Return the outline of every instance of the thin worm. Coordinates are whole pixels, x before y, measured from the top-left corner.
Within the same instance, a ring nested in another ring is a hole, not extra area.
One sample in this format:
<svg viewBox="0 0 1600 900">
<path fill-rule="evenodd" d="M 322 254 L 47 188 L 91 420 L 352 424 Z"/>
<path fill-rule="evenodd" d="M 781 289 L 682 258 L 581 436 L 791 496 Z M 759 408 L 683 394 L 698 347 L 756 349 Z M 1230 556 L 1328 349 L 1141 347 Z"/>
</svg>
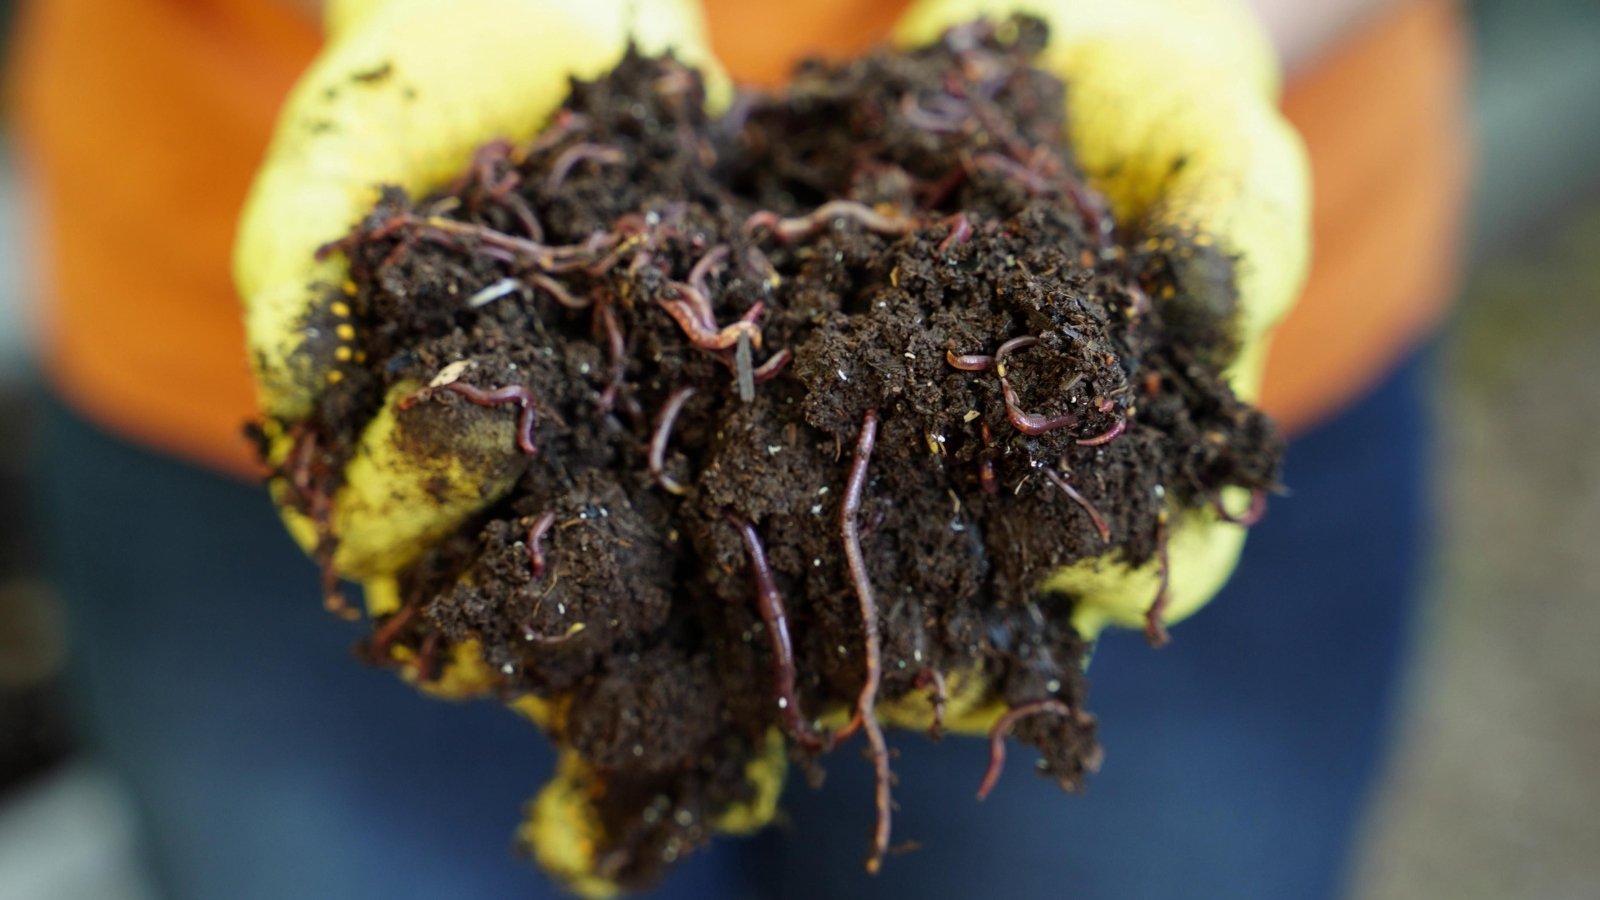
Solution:
<svg viewBox="0 0 1600 900">
<path fill-rule="evenodd" d="M 1087 513 L 1104 543 L 1111 543 L 1111 531 L 1105 520 L 1097 509 L 1061 475 L 1052 469 L 1044 469 L 1047 478 Z"/>
<path fill-rule="evenodd" d="M 1108 430 L 1098 435 L 1086 438 L 1077 439 L 1075 443 L 1082 446 L 1101 446 L 1109 443 L 1125 432 L 1127 422 L 1126 418 L 1119 418 Z"/>
<path fill-rule="evenodd" d="M 930 703 L 932 714 L 929 730 L 930 738 L 937 741 L 942 739 L 944 732 L 944 716 L 948 698 L 947 682 L 944 674 L 938 668 L 928 667 L 920 671 L 914 681 L 916 687 L 930 689 Z"/>
<path fill-rule="evenodd" d="M 1006 756 L 1005 739 L 1007 733 L 1019 720 L 1041 713 L 1049 713 L 1063 717 L 1071 717 L 1072 709 L 1065 703 L 1055 698 L 1044 698 L 1011 708 L 996 721 L 989 734 L 989 763 L 977 793 L 977 798 L 981 801 L 987 797 L 996 785 L 1003 771 Z"/>
<path fill-rule="evenodd" d="M 522 413 L 519 419 L 517 439 L 519 448 L 528 456 L 537 456 L 537 447 L 534 441 L 534 429 L 536 425 L 535 399 L 530 389 L 520 385 L 509 385 L 488 391 L 456 380 L 444 385 L 426 388 L 401 400 L 398 404 L 400 410 L 409 409 L 418 402 L 432 397 L 434 391 L 445 390 L 458 394 L 475 405 L 489 407 L 515 403 L 521 407 Z"/>
<path fill-rule="evenodd" d="M 950 231 L 937 247 L 937 253 L 942 256 L 947 253 L 951 247 L 966 243 L 972 237 L 973 229 L 970 221 L 965 213 L 957 213 L 953 218 Z"/>
<path fill-rule="evenodd" d="M 603 164 L 619 164 L 627 158 L 620 148 L 587 142 L 575 144 L 563 151 L 552 164 L 544 184 L 545 192 L 553 192 L 558 190 L 574 166 L 583 161 L 591 161 Z"/>
<path fill-rule="evenodd" d="M 1159 585 L 1157 594 L 1145 614 L 1145 634 L 1148 642 L 1152 647 L 1159 648 L 1169 643 L 1170 637 L 1162 618 L 1169 603 L 1170 565 L 1168 546 L 1168 514 L 1164 510 L 1159 513 L 1157 521 L 1157 554 L 1159 569 Z"/>
<path fill-rule="evenodd" d="M 537 272 L 528 276 L 529 282 L 549 294 L 561 305 L 569 309 L 579 310 L 588 308 L 592 303 L 588 300 L 575 297 L 564 285 L 547 275 Z"/>
<path fill-rule="evenodd" d="M 993 367 L 995 363 L 994 357 L 980 354 L 958 355 L 951 349 L 947 351 L 947 363 L 958 370 L 967 371 L 985 371 Z"/>
<path fill-rule="evenodd" d="M 980 422 L 980 432 L 985 451 L 980 463 L 980 486 L 984 493 L 995 496 L 999 491 L 999 484 L 995 469 L 994 460 L 988 451 L 992 449 L 993 443 L 991 430 L 987 422 Z"/>
<path fill-rule="evenodd" d="M 802 713 L 796 688 L 796 670 L 785 608 L 782 596 L 777 587 L 760 538 L 752 523 L 728 511 L 727 520 L 738 529 L 745 544 L 757 590 L 758 607 L 770 639 L 773 658 L 773 671 L 779 708 L 782 712 L 786 730 L 792 739 L 802 746 L 814 751 L 823 750 L 825 742 Z"/>
<path fill-rule="evenodd" d="M 861 202 L 845 200 L 833 200 L 823 204 L 804 216 L 784 218 L 771 211 L 762 211 L 752 214 L 745 222 L 743 228 L 746 234 L 764 228 L 770 231 L 779 241 L 787 243 L 812 235 L 826 227 L 835 219 L 842 218 L 853 220 L 870 231 L 888 235 L 902 235 L 908 233 L 914 224 L 911 218 L 884 216 Z"/>
<path fill-rule="evenodd" d="M 1018 431 L 1031 436 L 1038 436 L 1062 428 L 1076 424 L 1078 418 L 1069 412 L 1059 416 L 1049 417 L 1027 413 L 1020 409 L 1017 396 L 1008 380 L 1002 375 L 1001 380 L 1003 401 L 1006 409 L 1008 420 Z"/>
<path fill-rule="evenodd" d="M 878 427 L 877 410 L 869 409 L 864 416 L 840 512 L 840 523 L 847 563 L 860 608 L 865 640 L 865 677 L 851 724 L 841 732 L 841 736 L 855 727 L 864 728 L 871 749 L 875 774 L 875 802 L 877 817 L 871 850 L 866 865 L 868 872 L 876 873 L 889 846 L 891 823 L 891 776 L 887 744 L 875 713 L 875 704 L 881 678 L 880 641 L 875 600 L 860 541 L 858 517 Z"/>
<path fill-rule="evenodd" d="M 779 350 L 759 366 L 752 371 L 755 384 L 762 384 L 777 376 L 787 365 L 792 360 L 793 354 L 789 349 L 785 348 Z"/>
<path fill-rule="evenodd" d="M 1006 356 L 1015 351 L 1036 346 L 1039 342 L 1039 337 L 1028 335 L 1023 335 L 1006 340 L 995 352 L 993 357 L 997 365 L 1003 365 L 1003 361 Z"/>
<path fill-rule="evenodd" d="M 530 525 L 526 537 L 526 546 L 533 580 L 540 580 L 546 569 L 546 561 L 542 548 L 542 540 L 556 520 L 556 512 L 546 511 Z"/>
<path fill-rule="evenodd" d="M 1213 498 L 1213 506 L 1220 519 L 1225 522 L 1246 527 L 1252 527 L 1260 522 L 1266 511 L 1267 499 L 1266 492 L 1255 488 L 1251 493 L 1250 505 L 1244 513 L 1236 516 L 1230 513 L 1223 504 L 1220 496 Z"/>
<path fill-rule="evenodd" d="M 649 470 L 659 485 L 672 494 L 681 495 L 688 491 L 688 487 L 671 478 L 665 471 L 665 453 L 675 421 L 688 399 L 695 394 L 696 388 L 692 386 L 682 386 L 675 390 L 665 402 L 659 414 L 649 447 L 648 462 Z"/>
<path fill-rule="evenodd" d="M 704 283 L 714 269 L 720 268 L 725 262 L 731 250 L 727 244 L 720 244 L 707 251 L 693 266 L 688 277 L 688 283 L 703 295 L 710 293 Z"/>
</svg>

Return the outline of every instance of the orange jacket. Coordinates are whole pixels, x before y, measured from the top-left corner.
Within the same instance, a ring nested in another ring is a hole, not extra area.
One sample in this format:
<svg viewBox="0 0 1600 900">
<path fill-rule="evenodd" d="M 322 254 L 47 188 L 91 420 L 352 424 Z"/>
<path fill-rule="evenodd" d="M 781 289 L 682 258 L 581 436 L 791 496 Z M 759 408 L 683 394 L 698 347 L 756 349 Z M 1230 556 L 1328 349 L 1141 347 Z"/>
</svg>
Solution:
<svg viewBox="0 0 1600 900">
<path fill-rule="evenodd" d="M 44 363 L 52 383 L 82 412 L 127 437 L 235 472 L 255 471 L 240 426 L 254 414 L 240 315 L 228 272 L 234 224 L 251 176 L 266 145 L 278 103 L 318 46 L 314 25 L 279 0 L 37 0 L 20 23 L 13 85 L 27 168 L 41 200 Z M 1284 107 L 1309 144 L 1315 181 L 1314 264 L 1307 295 L 1280 332 L 1267 378 L 1264 404 L 1291 428 L 1301 428 L 1352 400 L 1437 319 L 1450 292 L 1466 172 L 1463 38 L 1455 7 L 1447 0 L 1413 0 L 1369 23 L 1291 84 Z M 811 0 L 799 4 L 707 0 L 715 48 L 736 78 L 772 84 L 805 52 L 853 52 L 882 37 L 907 0 Z"/>
</svg>

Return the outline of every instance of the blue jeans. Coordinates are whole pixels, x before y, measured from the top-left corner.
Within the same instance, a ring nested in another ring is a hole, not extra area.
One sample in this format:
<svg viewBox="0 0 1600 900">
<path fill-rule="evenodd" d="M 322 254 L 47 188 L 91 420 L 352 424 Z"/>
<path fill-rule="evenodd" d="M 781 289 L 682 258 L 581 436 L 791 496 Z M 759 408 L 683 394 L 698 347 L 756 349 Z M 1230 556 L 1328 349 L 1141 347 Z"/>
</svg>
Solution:
<svg viewBox="0 0 1600 900">
<path fill-rule="evenodd" d="M 1106 763 L 1081 796 L 1066 796 L 1031 773 L 1021 750 L 987 802 L 973 800 L 987 755 L 981 740 L 896 733 L 896 839 L 918 841 L 921 851 L 890 858 L 876 879 L 861 873 L 871 822 L 870 766 L 850 749 L 832 756 L 822 790 L 790 784 L 784 823 L 753 839 L 723 841 L 683 862 L 660 889 L 659 897 L 829 897 L 1316 898 L 1337 896 L 1355 829 L 1383 756 L 1396 678 L 1406 650 L 1424 537 L 1425 367 L 1412 359 L 1355 408 L 1292 444 L 1285 479 L 1294 496 L 1278 500 L 1249 540 L 1238 575 L 1211 607 L 1176 630 L 1172 646 L 1153 652 L 1136 633 L 1108 635 L 1092 661 L 1090 708 L 1099 715 Z M 360 629 L 322 613 L 315 571 L 285 535 L 262 491 L 126 445 L 51 403 L 46 414 L 41 494 L 55 575 L 70 605 L 81 721 L 89 744 L 127 781 L 141 809 L 157 880 L 178 900 L 543 897 L 556 890 L 508 847 L 522 804 L 546 777 L 554 757 L 534 730 L 494 705 L 434 702 L 350 657 Z"/>
</svg>

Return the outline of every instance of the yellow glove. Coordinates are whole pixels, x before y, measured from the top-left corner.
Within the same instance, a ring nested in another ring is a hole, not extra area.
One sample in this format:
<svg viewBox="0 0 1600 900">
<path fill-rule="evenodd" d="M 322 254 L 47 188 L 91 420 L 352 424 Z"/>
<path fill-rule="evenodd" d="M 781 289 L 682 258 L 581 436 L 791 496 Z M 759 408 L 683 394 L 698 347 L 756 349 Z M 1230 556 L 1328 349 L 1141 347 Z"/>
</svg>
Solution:
<svg viewBox="0 0 1600 900">
<path fill-rule="evenodd" d="M 526 459 L 516 450 L 515 424 L 487 409 L 463 408 L 470 424 L 440 430 L 432 403 L 402 409 L 399 402 L 421 386 L 398 384 L 365 430 L 322 524 L 289 507 L 297 424 L 308 418 L 320 393 L 337 379 L 353 333 L 344 299 L 345 260 L 317 250 L 347 233 L 376 203 L 379 186 L 398 185 L 418 196 L 449 183 L 482 144 L 499 137 L 523 142 L 539 131 L 568 93 L 570 78 L 596 78 L 619 62 L 630 41 L 644 54 L 672 53 L 705 74 L 712 104 L 726 102 L 727 85 L 709 54 L 698 5 L 691 0 L 477 0 L 469 6 L 449 0 L 332 0 L 326 13 L 327 44 L 289 97 L 243 215 L 233 261 L 269 443 L 269 460 L 283 472 L 270 486 L 292 534 L 310 551 L 333 546 L 332 570 L 365 582 L 372 615 L 394 614 L 400 605 L 393 575 L 511 487 Z M 568 749 L 557 775 L 532 805 L 524 836 L 543 865 L 575 890 L 592 897 L 616 892 L 616 886 L 600 872 L 592 798 L 604 781 Z M 487 694 L 497 683 L 473 641 L 445 648 L 442 672 L 424 681 L 409 648 L 384 649 L 406 677 L 433 695 L 459 698 Z M 723 811 L 712 827 L 723 833 L 750 831 L 772 819 L 787 762 L 776 731 L 768 746 L 747 765 L 751 800 Z M 563 725 L 561 704 L 522 696 L 511 706 L 558 736 Z"/>
<path fill-rule="evenodd" d="M 468 14 L 448 0 L 349 0 L 330 5 L 328 46 L 290 99 L 242 223 L 235 265 L 264 409 L 273 420 L 272 455 L 283 462 L 293 449 L 292 425 L 308 416 L 340 354 L 342 258 L 315 261 L 316 248 L 343 235 L 375 202 L 377 184 L 398 184 L 417 194 L 442 185 L 462 169 L 476 147 L 498 136 L 523 141 L 536 132 L 566 94 L 568 77 L 595 77 L 617 62 L 630 36 L 646 53 L 671 49 L 690 64 L 713 67 L 692 0 L 594 0 L 578 5 L 524 0 L 479 0 Z M 1308 180 L 1299 143 L 1275 110 L 1276 74 L 1269 46 L 1245 13 L 1227 0 L 1033 0 L 926 0 L 912 7 L 896 33 L 902 43 L 922 43 L 971 18 L 1024 12 L 1044 18 L 1053 31 L 1041 63 L 1068 83 L 1070 138 L 1085 175 L 1110 200 L 1119 222 L 1132 223 L 1156 241 L 1176 235 L 1236 257 L 1236 335 L 1241 351 L 1227 373 L 1236 393 L 1249 400 L 1257 394 L 1270 330 L 1297 294 L 1308 252 Z M 331 537 L 336 570 L 392 593 L 387 579 L 510 487 L 522 465 L 510 416 L 462 405 L 473 424 L 439 444 L 426 440 L 432 404 L 396 408 L 419 385 L 398 385 L 365 432 L 323 528 L 286 509 L 289 526 L 309 548 Z M 1182 619 L 1208 600 L 1229 576 L 1245 532 L 1210 512 L 1169 510 L 1167 557 L 1134 569 L 1115 559 L 1088 560 L 1053 574 L 1046 585 L 1078 601 L 1073 623 L 1090 639 L 1108 623 L 1140 628 L 1164 577 L 1169 580 L 1165 621 Z M 557 777 L 535 803 L 525 835 L 545 865 L 588 896 L 616 889 L 598 870 L 592 799 L 599 777 L 569 751 Z M 782 742 L 750 764 L 756 800 L 723 816 L 719 831 L 751 830 L 771 819 L 783 770 Z M 985 731 L 1003 711 L 980 679 L 953 672 L 945 725 L 959 731 Z M 1179 265 L 1174 302 L 1216 306 L 1226 293 Z M 456 647 L 458 695 L 482 691 L 492 680 L 468 647 Z M 879 711 L 893 723 L 923 728 L 933 716 L 926 702 L 909 699 Z M 561 711 L 524 698 L 517 708 L 559 734 Z M 282 504 L 288 484 L 273 486 Z"/>
<path fill-rule="evenodd" d="M 391 183 L 419 195 L 449 182 L 481 144 L 498 137 L 524 141 L 541 128 L 566 95 L 570 77 L 595 78 L 619 61 L 630 39 L 646 54 L 673 50 L 682 61 L 709 71 L 713 88 L 722 83 L 710 58 L 697 5 L 691 0 L 476 0 L 468 9 L 449 0 L 333 0 L 327 11 L 328 44 L 291 94 L 243 215 L 234 259 L 235 279 L 245 305 L 247 336 L 275 464 L 291 455 L 290 427 L 308 416 L 318 395 L 339 373 L 335 365 L 352 326 L 342 321 L 339 288 L 345 279 L 343 258 L 334 253 L 318 262 L 318 248 L 343 236 L 376 203 L 378 186 Z M 392 574 L 509 488 L 523 464 L 514 450 L 512 423 L 488 410 L 464 410 L 472 423 L 442 443 L 430 438 L 428 403 L 400 412 L 395 403 L 421 386 L 399 385 L 365 432 L 328 514 L 325 536 L 338 548 L 331 562 L 341 575 L 361 579 Z M 291 530 L 309 551 L 319 540 L 317 525 L 285 506 L 287 486 L 280 478 L 273 488 Z"/>
<path fill-rule="evenodd" d="M 1297 299 L 1309 259 L 1309 170 L 1299 138 L 1277 111 L 1278 75 L 1272 48 L 1250 13 L 1233 0 L 922 0 L 909 10 L 896 29 L 896 40 L 909 46 L 929 42 L 948 28 L 985 15 L 995 20 L 1019 13 L 1037 16 L 1050 26 L 1050 44 L 1036 64 L 1063 78 L 1067 86 L 1069 139 L 1087 181 L 1107 197 L 1117 220 L 1158 243 L 1169 237 L 1215 247 L 1236 259 L 1234 332 L 1240 351 L 1225 375 L 1238 397 L 1250 403 L 1258 397 L 1272 329 Z M 1076 599 L 1074 626 L 1090 640 L 1108 624 L 1144 628 L 1149 607 L 1168 577 L 1164 622 L 1176 622 L 1203 606 L 1227 580 L 1242 548 L 1245 528 L 1223 521 L 1214 510 L 1169 511 L 1166 573 L 1158 558 L 1136 569 L 1114 559 L 1086 560 L 1057 572 L 1046 583 L 1047 588 Z M 1209 282 L 1204 271 L 1188 271 L 1176 260 L 1176 295 L 1154 301 L 1226 309 L 1227 287 Z M 1244 490 L 1225 490 L 1223 498 L 1238 510 L 1251 502 Z"/>
</svg>

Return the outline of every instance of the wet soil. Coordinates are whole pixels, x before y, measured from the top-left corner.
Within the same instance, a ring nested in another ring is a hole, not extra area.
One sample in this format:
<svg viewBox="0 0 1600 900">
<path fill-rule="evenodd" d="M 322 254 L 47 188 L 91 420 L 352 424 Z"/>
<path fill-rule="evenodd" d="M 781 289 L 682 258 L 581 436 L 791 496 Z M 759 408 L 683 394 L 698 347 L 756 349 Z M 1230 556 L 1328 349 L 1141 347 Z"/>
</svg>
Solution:
<svg viewBox="0 0 1600 900">
<path fill-rule="evenodd" d="M 1227 274 L 1233 263 L 1208 246 L 1147 240 L 1137 222 L 1117 223 L 1078 177 L 1062 137 L 1065 86 L 1028 65 L 1045 38 L 1037 22 L 959 28 L 925 50 L 801 67 L 786 93 L 742 96 L 721 116 L 708 116 L 699 76 L 673 61 L 630 56 L 598 82 L 576 83 L 555 121 L 529 146 L 488 145 L 454 186 L 420 199 L 392 190 L 338 251 L 351 259 L 354 349 L 306 430 L 317 437 L 318 472 L 336 473 L 390 385 L 433 381 L 448 367 L 457 380 L 411 398 L 450 409 L 498 401 L 509 418 L 527 401 L 535 416 L 513 493 L 423 558 L 402 580 L 405 609 L 391 639 L 427 657 L 442 643 L 476 640 L 507 694 L 574 698 L 558 735 L 605 773 L 606 871 L 626 885 L 647 884 L 668 863 L 710 838 L 704 821 L 748 796 L 741 768 L 772 726 L 785 729 L 794 757 L 813 766 L 834 743 L 809 718 L 842 709 L 880 750 L 870 706 L 937 689 L 945 673 L 979 668 L 1007 706 L 1072 712 L 1017 717 L 1010 735 L 1042 751 L 1041 772 L 1072 788 L 1099 758 L 1081 670 L 1087 647 L 1070 625 L 1071 598 L 1041 596 L 1036 585 L 1057 566 L 1109 553 L 1139 564 L 1159 555 L 1163 504 L 1206 505 L 1223 486 L 1274 487 L 1281 445 L 1270 422 L 1232 396 L 1218 372 L 1233 353 L 1225 291 L 1192 303 L 1177 269 Z M 328 473 L 300 495 L 308 512 L 337 484 Z M 888 813 L 882 796 L 872 854 L 881 855 Z M 851 473 L 860 475 L 859 503 L 849 502 Z"/>
</svg>

